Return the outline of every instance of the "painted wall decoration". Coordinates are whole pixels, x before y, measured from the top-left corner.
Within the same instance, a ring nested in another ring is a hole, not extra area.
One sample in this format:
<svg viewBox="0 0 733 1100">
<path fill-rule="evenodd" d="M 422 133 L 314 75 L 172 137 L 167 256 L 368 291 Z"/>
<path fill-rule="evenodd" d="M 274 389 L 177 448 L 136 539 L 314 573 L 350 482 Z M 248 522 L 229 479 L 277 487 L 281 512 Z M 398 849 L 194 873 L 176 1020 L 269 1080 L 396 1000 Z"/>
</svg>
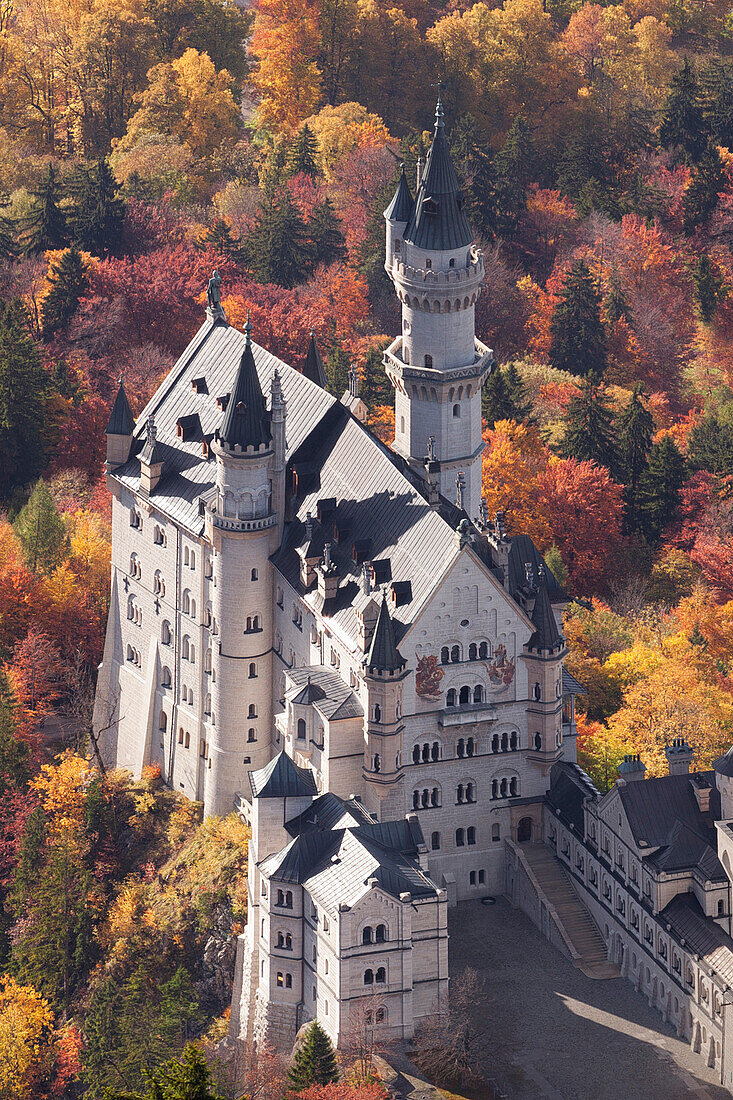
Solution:
<svg viewBox="0 0 733 1100">
<path fill-rule="evenodd" d="M 416 692 L 420 697 L 428 699 L 440 699 L 443 693 L 440 684 L 445 673 L 441 666 L 437 655 L 426 655 L 421 657 L 416 654 L 417 663 L 416 668 Z"/>
<path fill-rule="evenodd" d="M 515 671 L 515 658 L 508 658 L 506 647 L 502 644 L 498 644 L 495 649 L 493 661 L 484 664 L 488 672 L 491 688 L 494 692 L 504 690 L 510 686 L 514 679 Z"/>
</svg>

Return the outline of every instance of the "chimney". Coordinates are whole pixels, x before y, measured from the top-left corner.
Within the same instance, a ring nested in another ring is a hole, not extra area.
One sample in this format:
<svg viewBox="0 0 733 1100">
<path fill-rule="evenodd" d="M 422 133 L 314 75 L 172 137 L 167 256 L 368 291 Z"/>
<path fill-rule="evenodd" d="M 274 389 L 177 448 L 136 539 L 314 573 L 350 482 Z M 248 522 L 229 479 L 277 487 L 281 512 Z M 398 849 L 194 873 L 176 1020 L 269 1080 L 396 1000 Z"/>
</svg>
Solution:
<svg viewBox="0 0 733 1100">
<path fill-rule="evenodd" d="M 645 765 L 641 762 L 639 754 L 627 754 L 618 769 L 619 775 L 627 782 L 643 781 L 645 777 Z"/>
<path fill-rule="evenodd" d="M 325 542 L 323 558 L 321 564 L 317 567 L 318 585 L 318 590 L 319 594 L 325 601 L 334 598 L 337 593 L 339 585 L 339 576 L 337 567 L 331 556 L 332 544 L 329 542 Z"/>
<path fill-rule="evenodd" d="M 694 773 L 689 780 L 694 792 L 700 813 L 706 814 L 710 812 L 710 796 L 712 788 L 710 781 L 704 773 Z"/>
<path fill-rule="evenodd" d="M 664 751 L 668 762 L 669 775 L 685 775 L 690 773 L 690 767 L 693 757 L 693 752 L 691 748 L 684 738 L 675 738 L 671 744 L 666 746 Z"/>
</svg>

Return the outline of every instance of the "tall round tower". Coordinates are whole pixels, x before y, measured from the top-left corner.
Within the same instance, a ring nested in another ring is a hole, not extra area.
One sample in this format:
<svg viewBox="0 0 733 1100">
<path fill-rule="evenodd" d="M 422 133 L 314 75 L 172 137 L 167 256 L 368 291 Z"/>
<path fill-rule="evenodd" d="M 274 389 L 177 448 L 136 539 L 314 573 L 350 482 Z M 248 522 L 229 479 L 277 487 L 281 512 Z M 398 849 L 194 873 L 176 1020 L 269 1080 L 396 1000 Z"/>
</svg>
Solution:
<svg viewBox="0 0 733 1100">
<path fill-rule="evenodd" d="M 247 773 L 262 767 L 270 760 L 273 722 L 272 679 L 272 566 L 268 558 L 280 541 L 283 511 L 285 459 L 285 405 L 277 373 L 273 379 L 269 412 L 262 393 L 253 356 L 249 322 L 245 325 L 246 343 L 222 426 L 211 446 L 216 458 L 216 493 L 206 516 L 207 534 L 214 548 L 214 593 L 212 603 L 215 632 L 210 673 L 212 706 L 205 788 L 205 813 L 222 815 L 232 811 L 236 794 L 251 797 Z"/>
<path fill-rule="evenodd" d="M 439 492 L 454 500 L 457 475 L 462 472 L 465 485 L 461 501 L 471 518 L 479 518 L 481 491 L 481 389 L 493 362 L 491 350 L 475 338 L 475 305 L 484 275 L 483 253 L 475 247 L 456 173 L 453 167 L 444 128 L 442 103 L 438 98 L 433 142 L 413 201 L 403 170 L 394 198 L 385 212 L 387 241 L 385 266 L 402 304 L 402 331 L 385 352 L 385 369 L 395 389 L 395 450 L 423 473 L 426 454 L 432 453 L 439 464 Z"/>
</svg>

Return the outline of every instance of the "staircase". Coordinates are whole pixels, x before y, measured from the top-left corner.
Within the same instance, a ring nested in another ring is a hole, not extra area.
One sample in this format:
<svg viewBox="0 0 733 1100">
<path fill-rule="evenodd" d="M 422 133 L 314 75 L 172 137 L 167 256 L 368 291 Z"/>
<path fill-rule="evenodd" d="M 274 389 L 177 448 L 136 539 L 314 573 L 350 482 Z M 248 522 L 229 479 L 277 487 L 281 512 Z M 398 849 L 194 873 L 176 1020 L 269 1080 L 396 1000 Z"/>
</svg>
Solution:
<svg viewBox="0 0 733 1100">
<path fill-rule="evenodd" d="M 599 978 L 619 977 L 619 970 L 608 962 L 606 945 L 594 921 L 581 901 L 567 872 L 549 848 L 542 844 L 523 844 L 517 846 L 517 850 L 545 898 L 553 908 L 567 939 L 577 955 L 575 965 L 590 977 Z"/>
</svg>

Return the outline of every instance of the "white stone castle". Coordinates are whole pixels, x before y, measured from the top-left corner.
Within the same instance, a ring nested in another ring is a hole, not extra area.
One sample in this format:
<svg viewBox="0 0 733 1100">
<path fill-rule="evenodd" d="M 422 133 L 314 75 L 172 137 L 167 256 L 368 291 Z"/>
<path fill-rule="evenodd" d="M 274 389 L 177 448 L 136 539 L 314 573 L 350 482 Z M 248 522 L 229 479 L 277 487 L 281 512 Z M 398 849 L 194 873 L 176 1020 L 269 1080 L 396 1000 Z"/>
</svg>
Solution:
<svg viewBox="0 0 733 1100">
<path fill-rule="evenodd" d="M 303 1022 L 317 1016 L 337 1044 L 346 1036 L 354 1013 L 365 1007 L 392 1036 L 409 1037 L 420 1020 L 440 1008 L 448 989 L 447 907 L 507 890 L 538 920 L 525 852 L 559 836 L 553 792 L 563 784 L 597 797 L 575 760 L 574 696 L 583 689 L 563 669 L 562 590 L 527 536 L 506 531 L 500 515 L 489 521 L 481 500 L 481 387 L 492 366 L 492 354 L 474 335 L 474 309 L 483 276 L 483 254 L 474 245 L 447 144 L 439 102 L 433 140 L 414 199 L 404 173 L 386 214 L 386 268 L 402 304 L 402 332 L 385 352 L 385 369 L 396 390 L 395 449 L 387 449 L 366 429 L 355 374 L 341 402 L 330 397 L 313 337 L 303 374 L 275 358 L 228 324 L 220 304 L 218 276 L 211 279 L 206 321 L 135 424 L 121 384 L 107 430 L 107 481 L 113 496 L 112 600 L 94 720 L 104 758 L 136 773 L 156 763 L 166 784 L 220 815 L 236 809 L 251 825 L 248 926 L 239 943 L 231 1034 L 288 1045 Z"/>
</svg>

